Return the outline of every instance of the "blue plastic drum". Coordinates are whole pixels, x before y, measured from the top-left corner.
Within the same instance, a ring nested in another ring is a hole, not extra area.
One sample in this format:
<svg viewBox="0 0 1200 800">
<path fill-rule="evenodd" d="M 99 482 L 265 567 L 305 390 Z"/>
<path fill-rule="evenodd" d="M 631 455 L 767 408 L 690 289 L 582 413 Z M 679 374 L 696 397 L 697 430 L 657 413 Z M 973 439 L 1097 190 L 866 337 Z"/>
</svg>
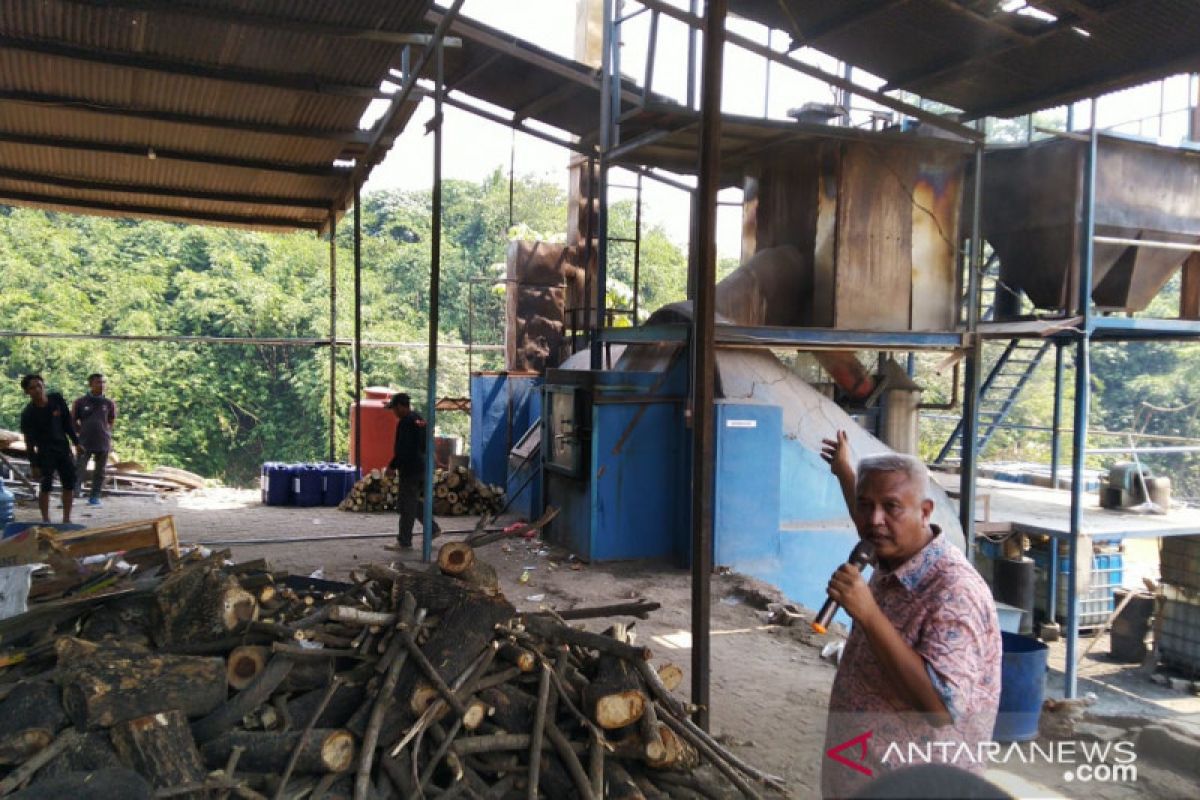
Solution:
<svg viewBox="0 0 1200 800">
<path fill-rule="evenodd" d="M 1027 741 L 1037 738 L 1038 726 L 1044 695 L 1048 650 L 1047 646 L 1037 639 L 1002 631 L 1003 648 L 1001 693 L 997 718 L 993 733 L 994 740 L 1002 742 Z"/>
<path fill-rule="evenodd" d="M 265 503 L 272 506 L 286 506 L 292 503 L 293 494 L 292 481 L 294 469 L 292 465 L 274 462 L 264 465 L 266 473 L 266 480 Z"/>
<path fill-rule="evenodd" d="M 322 504 L 324 491 L 324 472 L 321 466 L 317 464 L 305 464 L 297 466 L 292 482 L 295 505 L 305 507 L 317 506 Z"/>
</svg>

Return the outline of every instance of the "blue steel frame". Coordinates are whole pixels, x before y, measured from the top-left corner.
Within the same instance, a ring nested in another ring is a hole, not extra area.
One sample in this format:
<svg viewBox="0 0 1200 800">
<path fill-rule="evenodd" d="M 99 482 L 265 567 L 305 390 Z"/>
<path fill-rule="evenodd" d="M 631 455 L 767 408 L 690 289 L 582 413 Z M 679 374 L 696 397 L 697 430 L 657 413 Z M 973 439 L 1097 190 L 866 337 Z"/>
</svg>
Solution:
<svg viewBox="0 0 1200 800">
<path fill-rule="evenodd" d="M 771 347 L 790 348 L 798 347 L 905 351 L 958 349 L 965 346 L 969 338 L 964 331 L 868 331 L 816 328 L 753 327 L 744 326 L 716 325 L 715 340 L 720 347 Z M 632 328 L 605 328 L 599 331 L 599 340 L 606 343 L 659 343 L 686 342 L 688 337 L 688 325 L 667 324 Z"/>
</svg>

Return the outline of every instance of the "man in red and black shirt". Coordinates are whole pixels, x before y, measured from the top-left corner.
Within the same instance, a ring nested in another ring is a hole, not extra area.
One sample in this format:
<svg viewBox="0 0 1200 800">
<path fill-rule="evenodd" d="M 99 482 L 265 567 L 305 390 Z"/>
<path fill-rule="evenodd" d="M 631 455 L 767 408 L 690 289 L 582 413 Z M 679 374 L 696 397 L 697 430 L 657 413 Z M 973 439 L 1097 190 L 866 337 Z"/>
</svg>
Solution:
<svg viewBox="0 0 1200 800">
<path fill-rule="evenodd" d="M 54 474 L 58 474 L 62 489 L 63 523 L 69 523 L 73 504 L 73 492 L 76 482 L 76 472 L 71 443 L 79 446 L 79 441 L 68 406 L 61 393 L 47 393 L 44 381 L 40 375 L 30 373 L 21 379 L 21 388 L 31 400 L 21 414 L 20 427 L 24 437 L 33 477 L 40 480 L 39 506 L 43 522 L 50 522 L 50 497 Z"/>
<path fill-rule="evenodd" d="M 398 421 L 395 438 L 393 456 L 386 470 L 398 478 L 399 529 L 398 538 L 400 546 L 406 548 L 413 546 L 412 535 L 416 518 L 421 514 L 422 487 L 424 482 L 426 451 L 426 421 L 417 413 L 411 409 L 411 401 L 408 393 L 397 393 L 392 396 L 387 407 L 392 410 Z M 434 536 L 440 535 L 440 527 L 434 522 Z"/>
</svg>

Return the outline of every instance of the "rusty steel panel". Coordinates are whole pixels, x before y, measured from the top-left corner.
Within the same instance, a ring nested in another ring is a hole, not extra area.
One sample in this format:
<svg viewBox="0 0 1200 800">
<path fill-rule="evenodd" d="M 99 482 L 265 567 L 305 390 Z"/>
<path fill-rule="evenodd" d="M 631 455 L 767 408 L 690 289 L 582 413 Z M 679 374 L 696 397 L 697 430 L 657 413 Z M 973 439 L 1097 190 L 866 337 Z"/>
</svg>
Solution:
<svg viewBox="0 0 1200 800">
<path fill-rule="evenodd" d="M 912 193 L 912 268 L 911 329 L 916 330 L 951 330 L 956 324 L 959 290 L 957 262 L 959 219 L 962 200 L 964 161 L 961 156 L 947 153 L 929 153 L 916 164 L 916 178 Z"/>
<path fill-rule="evenodd" d="M 837 266 L 835 288 L 834 322 L 836 327 L 869 330 L 904 330 L 909 327 L 912 286 L 912 240 L 911 187 L 915 182 L 915 166 L 908 153 L 896 150 L 884 150 L 854 143 L 844 145 L 838 196 Z"/>
<path fill-rule="evenodd" d="M 509 244 L 507 255 L 506 342 L 506 360 L 508 370 L 542 372 L 546 369 L 556 367 L 570 354 L 566 333 L 566 312 L 573 302 L 568 296 L 582 297 L 583 270 L 581 248 L 544 242 L 515 241 Z"/>
<path fill-rule="evenodd" d="M 984 173 L 983 232 L 1001 260 L 1001 279 L 1012 288 L 1023 290 L 1038 309 L 1076 312 L 1076 285 L 1082 249 L 1080 230 L 1084 200 L 1082 173 L 1086 142 L 1058 138 L 1024 147 L 991 151 L 987 154 Z M 1191 244 L 1200 242 L 1200 152 L 1160 146 L 1102 134 L 1098 149 L 1095 219 L 1097 236 Z M 1094 247 L 1093 300 L 1102 309 L 1133 312 L 1143 310 L 1186 259 L 1188 252 L 1101 242 Z"/>
</svg>

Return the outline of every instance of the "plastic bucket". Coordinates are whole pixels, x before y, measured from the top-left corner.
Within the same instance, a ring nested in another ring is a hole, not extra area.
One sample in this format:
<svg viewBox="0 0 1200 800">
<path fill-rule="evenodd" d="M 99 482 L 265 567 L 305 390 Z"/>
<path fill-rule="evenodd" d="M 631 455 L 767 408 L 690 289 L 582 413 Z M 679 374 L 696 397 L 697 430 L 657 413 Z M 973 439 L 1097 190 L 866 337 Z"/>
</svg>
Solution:
<svg viewBox="0 0 1200 800">
<path fill-rule="evenodd" d="M 1001 690 L 999 711 L 993 733 L 993 739 L 1000 742 L 1029 741 L 1038 736 L 1038 726 L 1044 695 L 1048 650 L 1047 646 L 1036 639 L 1002 631 L 1003 646 Z"/>
<path fill-rule="evenodd" d="M 323 470 L 320 465 L 312 464 L 305 464 L 297 467 L 293 475 L 292 484 L 295 505 L 299 506 L 308 507 L 321 505 L 323 501 L 324 485 Z"/>
</svg>

